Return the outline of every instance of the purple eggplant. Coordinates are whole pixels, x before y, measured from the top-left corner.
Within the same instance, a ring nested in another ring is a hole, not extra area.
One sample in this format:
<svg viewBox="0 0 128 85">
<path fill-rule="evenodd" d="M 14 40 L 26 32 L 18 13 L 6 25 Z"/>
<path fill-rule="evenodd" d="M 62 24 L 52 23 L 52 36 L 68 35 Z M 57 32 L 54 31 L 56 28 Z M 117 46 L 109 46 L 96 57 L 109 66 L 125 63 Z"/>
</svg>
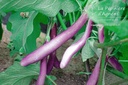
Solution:
<svg viewBox="0 0 128 85">
<path fill-rule="evenodd" d="M 60 62 L 57 58 L 56 56 L 56 52 L 52 52 L 54 53 L 51 53 L 49 59 L 48 58 L 47 69 L 47 75 L 50 74 L 51 70 L 52 72 L 53 67 L 58 68 L 60 68 Z"/>
<path fill-rule="evenodd" d="M 46 74 L 47 69 L 46 71 L 47 65 L 47 57 L 46 57 L 40 61 L 40 72 L 37 80 L 36 85 L 44 85 Z"/>
<path fill-rule="evenodd" d="M 102 27 L 103 28 L 99 28 L 98 31 L 99 42 L 102 43 L 104 42 L 104 28 Z"/>
<path fill-rule="evenodd" d="M 60 64 L 60 68 L 64 68 L 69 62 L 73 55 L 82 48 L 85 44 L 88 38 L 89 37 L 92 30 L 92 26 L 93 24 L 92 20 L 89 19 L 86 29 L 85 33 L 84 34 L 80 40 L 73 44 L 69 47 L 67 48 L 64 54 Z"/>
<path fill-rule="evenodd" d="M 111 57 L 107 59 L 109 60 L 108 61 L 112 66 L 112 67 L 119 71 L 123 72 L 123 67 L 122 66 L 115 57 Z"/>
<path fill-rule="evenodd" d="M 51 53 L 48 60 L 47 67 L 47 74 L 51 74 L 50 73 L 52 70 L 55 62 L 57 62 L 56 59 L 57 59 L 56 55 L 56 51 L 55 51 Z M 57 25 L 55 23 L 52 29 L 51 28 L 50 37 L 51 39 L 55 38 L 57 35 Z"/>
<path fill-rule="evenodd" d="M 100 57 L 97 62 L 93 71 L 86 84 L 87 85 L 96 85 L 98 80 L 99 74 L 100 69 L 101 57 Z M 99 28 L 98 31 L 99 42 L 102 43 L 104 42 L 104 28 Z"/>
<path fill-rule="evenodd" d="M 86 85 L 96 85 L 98 80 L 100 68 L 101 58 L 99 58 L 92 73 L 87 82 Z"/>
<path fill-rule="evenodd" d="M 54 67 L 56 68 L 60 68 L 60 62 L 57 57 L 55 57 L 54 62 Z"/>
<path fill-rule="evenodd" d="M 47 75 L 50 74 L 50 73 L 53 68 L 54 64 L 54 60 L 56 56 L 55 57 L 56 53 L 57 52 L 54 52 L 50 54 L 47 65 Z"/>
<path fill-rule="evenodd" d="M 88 18 L 87 14 L 84 12 L 83 13 L 80 17 L 73 25 L 63 32 L 57 36 L 49 42 L 40 47 L 36 50 L 25 57 L 21 60 L 21 65 L 23 66 L 27 66 L 28 65 L 39 61 L 48 55 L 53 52 L 58 48 L 64 43 L 75 35 L 82 27 L 86 22 Z"/>
</svg>

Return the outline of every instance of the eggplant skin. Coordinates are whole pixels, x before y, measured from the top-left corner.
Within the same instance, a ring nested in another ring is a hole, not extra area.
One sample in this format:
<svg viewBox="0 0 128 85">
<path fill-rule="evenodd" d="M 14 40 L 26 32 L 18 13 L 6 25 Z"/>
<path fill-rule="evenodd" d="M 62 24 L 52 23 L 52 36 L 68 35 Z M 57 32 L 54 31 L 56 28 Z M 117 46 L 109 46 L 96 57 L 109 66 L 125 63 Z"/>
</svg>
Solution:
<svg viewBox="0 0 128 85">
<path fill-rule="evenodd" d="M 122 66 L 114 56 L 112 58 L 111 56 L 108 60 L 108 61 L 112 66 L 112 67 L 121 72 L 123 72 L 123 67 Z"/>
<path fill-rule="evenodd" d="M 41 60 L 45 57 L 49 55 L 49 54 L 53 52 L 58 48 L 64 43 L 68 40 L 72 38 L 82 27 L 86 22 L 88 18 L 87 14 L 84 12 L 83 13 L 77 21 L 71 26 L 66 30 L 57 36 L 49 42 L 40 47 L 39 48 L 28 55 L 21 60 L 21 66 L 26 66 L 33 63 L 37 62 Z"/>
<path fill-rule="evenodd" d="M 40 72 L 37 80 L 36 85 L 44 85 L 46 74 L 47 68 L 46 70 L 47 66 L 47 57 L 46 57 L 40 61 Z"/>
<path fill-rule="evenodd" d="M 93 25 L 92 27 L 93 23 L 92 20 L 89 19 L 88 22 L 85 33 L 84 34 L 80 40 L 79 40 L 75 43 L 68 47 L 64 53 L 62 60 L 60 64 L 60 68 L 62 68 L 66 67 L 69 62 L 74 54 L 80 50 L 85 44 L 90 35 L 92 31 Z"/>
<path fill-rule="evenodd" d="M 101 61 L 101 57 L 100 57 L 97 62 L 93 71 L 86 84 L 87 85 L 97 85 L 98 77 L 99 77 L 100 65 Z"/>
</svg>

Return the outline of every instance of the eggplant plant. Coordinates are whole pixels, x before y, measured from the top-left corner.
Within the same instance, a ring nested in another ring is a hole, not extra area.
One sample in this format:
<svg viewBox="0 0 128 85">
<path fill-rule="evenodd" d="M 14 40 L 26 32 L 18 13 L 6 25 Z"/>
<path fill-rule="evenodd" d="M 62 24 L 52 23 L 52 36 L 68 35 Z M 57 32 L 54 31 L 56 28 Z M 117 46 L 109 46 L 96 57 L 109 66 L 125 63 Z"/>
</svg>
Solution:
<svg viewBox="0 0 128 85">
<path fill-rule="evenodd" d="M 128 41 L 128 12 L 127 8 L 128 6 L 128 2 L 123 0 L 34 0 L 30 1 L 16 0 L 12 1 L 2 0 L 0 2 L 0 14 L 1 24 L 6 24 L 7 29 L 13 34 L 10 37 L 10 43 L 8 43 L 8 48 L 11 49 L 10 56 L 18 56 L 14 58 L 14 64 L 8 68 L 3 72 L 0 73 L 0 85 L 20 85 L 23 80 L 25 82 L 21 85 L 29 85 L 33 79 L 36 80 L 36 85 L 57 85 L 54 80 L 56 80 L 56 77 L 51 75 L 51 71 L 55 69 L 52 68 L 61 69 L 65 68 L 70 62 L 75 54 L 80 54 L 82 57 L 82 61 L 80 61 L 84 63 L 88 60 L 86 67 L 90 67 L 89 60 L 93 57 L 97 57 L 96 64 L 93 70 L 91 70 L 90 75 L 85 85 L 103 85 L 106 83 L 104 82 L 105 76 L 105 71 L 107 70 L 116 75 L 127 80 L 128 76 L 128 51 L 127 53 Z M 56 55 L 58 48 L 62 46 L 66 42 L 70 39 L 74 40 L 73 44 L 67 48 L 62 56 L 62 59 L 58 60 L 58 56 Z M 39 47 L 35 46 L 37 45 L 36 38 L 41 39 L 40 33 L 42 33 L 42 29 L 46 36 L 41 42 L 46 42 Z M 0 39 L 2 36 L 2 31 L 0 31 Z M 2 26 L 0 26 L 0 30 L 2 30 Z M 7 17 L 8 13 L 11 14 Z M 6 18 L 10 19 L 4 20 Z"/>
</svg>

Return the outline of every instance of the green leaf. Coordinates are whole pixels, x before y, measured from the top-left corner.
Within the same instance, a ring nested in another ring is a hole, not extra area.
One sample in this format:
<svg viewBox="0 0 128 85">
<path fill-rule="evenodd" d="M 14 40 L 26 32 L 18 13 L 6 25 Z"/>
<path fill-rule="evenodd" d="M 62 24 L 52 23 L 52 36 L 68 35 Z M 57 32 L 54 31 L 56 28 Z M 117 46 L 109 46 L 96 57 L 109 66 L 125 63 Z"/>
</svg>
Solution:
<svg viewBox="0 0 128 85">
<path fill-rule="evenodd" d="M 84 63 L 87 59 L 88 59 L 94 56 L 94 52 L 91 47 L 90 44 L 91 41 L 89 40 L 87 40 L 85 45 L 84 46 L 82 50 L 82 54 L 81 52 L 82 56 L 82 59 Z"/>
<path fill-rule="evenodd" d="M 36 22 L 46 24 L 48 24 L 49 20 L 49 16 L 48 18 L 47 16 L 40 13 L 38 13 L 36 17 Z"/>
<path fill-rule="evenodd" d="M 128 37 L 128 23 L 127 25 L 128 21 L 128 20 L 124 20 L 120 22 L 120 24 L 119 22 L 117 26 L 108 26 L 104 27 L 116 33 L 118 37 L 119 36 L 121 38 Z"/>
<path fill-rule="evenodd" d="M 103 24 L 105 26 L 116 25 L 120 22 L 123 12 L 125 9 L 125 3 L 122 2 L 122 0 L 101 0 L 103 1 L 98 1 L 90 5 L 87 10 L 87 13 L 89 17 L 90 18 L 95 22 L 101 24 Z"/>
<path fill-rule="evenodd" d="M 79 7 L 77 2 L 75 1 L 77 0 L 62 0 L 61 3 L 62 4 L 61 9 L 62 9 L 66 12 L 72 12 L 78 10 Z"/>
<path fill-rule="evenodd" d="M 9 0 L 11 1 L 5 0 L 1 0 L 0 3 L 0 12 L 4 12 L 2 11 L 6 12 L 13 11 L 13 10 L 16 11 L 33 11 L 35 10 L 48 16 L 55 16 L 59 11 L 60 10 L 62 9 L 63 10 L 66 12 L 72 12 L 78 10 L 78 6 L 79 7 L 76 1 L 77 0 L 26 0 L 28 1 L 24 0 Z"/>
<path fill-rule="evenodd" d="M 39 34 L 39 32 L 37 32 L 39 29 L 34 28 L 33 24 L 34 20 L 35 16 L 36 18 L 37 12 L 30 12 L 28 16 L 28 18 L 23 18 L 22 15 L 21 17 L 19 12 L 13 14 L 12 14 L 10 18 L 9 19 L 10 23 L 11 21 L 12 27 L 11 31 L 12 33 L 11 39 L 13 42 L 13 44 L 15 48 L 15 50 L 19 51 L 19 49 L 24 48 L 24 50 L 26 53 L 30 53 L 32 51 L 36 49 L 36 41 L 35 41 L 37 36 L 35 36 Z"/>
<path fill-rule="evenodd" d="M 128 43 L 124 43 L 119 50 L 122 54 L 123 56 L 124 57 L 120 57 L 119 60 L 126 60 L 124 61 L 128 60 L 128 52 L 127 47 L 128 49 Z M 128 66 L 128 62 L 119 62 L 122 64 L 123 68 L 123 69 L 126 75 L 127 74 L 128 76 L 128 68 L 127 70 Z"/>
<path fill-rule="evenodd" d="M 38 36 L 39 37 L 41 30 L 40 31 L 41 26 L 40 28 L 40 22 L 38 14 L 33 21 L 33 24 L 34 28 L 32 33 L 29 37 L 28 35 L 27 41 L 25 46 L 26 50 L 27 55 L 28 54 L 35 50 L 37 48 L 36 44 L 36 40 Z M 45 17 L 44 19 L 46 19 Z M 40 18 L 41 18 L 41 17 L 40 16 Z"/>
<path fill-rule="evenodd" d="M 47 77 L 46 75 L 45 84 L 48 85 L 58 85 L 53 81 L 57 79 L 55 76 L 49 75 Z"/>
<path fill-rule="evenodd" d="M 0 73 L 0 84 L 3 85 L 29 85 L 31 81 L 35 76 L 39 75 L 39 64 L 36 64 L 30 65 L 26 67 L 22 67 L 19 62 L 15 61 L 16 62 L 5 71 Z"/>
</svg>

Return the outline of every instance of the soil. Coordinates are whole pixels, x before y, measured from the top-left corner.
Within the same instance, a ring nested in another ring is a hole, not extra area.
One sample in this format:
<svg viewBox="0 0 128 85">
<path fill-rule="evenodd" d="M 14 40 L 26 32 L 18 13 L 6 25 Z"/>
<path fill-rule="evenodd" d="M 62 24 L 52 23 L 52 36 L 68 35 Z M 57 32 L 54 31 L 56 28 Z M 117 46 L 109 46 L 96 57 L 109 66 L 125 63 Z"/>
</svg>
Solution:
<svg viewBox="0 0 128 85">
<path fill-rule="evenodd" d="M 7 46 L 5 43 L 1 42 L 0 45 L 0 72 L 4 71 L 6 69 L 12 64 L 12 60 L 13 60 L 9 55 L 9 48 L 8 50 L 6 46 Z"/>
</svg>

